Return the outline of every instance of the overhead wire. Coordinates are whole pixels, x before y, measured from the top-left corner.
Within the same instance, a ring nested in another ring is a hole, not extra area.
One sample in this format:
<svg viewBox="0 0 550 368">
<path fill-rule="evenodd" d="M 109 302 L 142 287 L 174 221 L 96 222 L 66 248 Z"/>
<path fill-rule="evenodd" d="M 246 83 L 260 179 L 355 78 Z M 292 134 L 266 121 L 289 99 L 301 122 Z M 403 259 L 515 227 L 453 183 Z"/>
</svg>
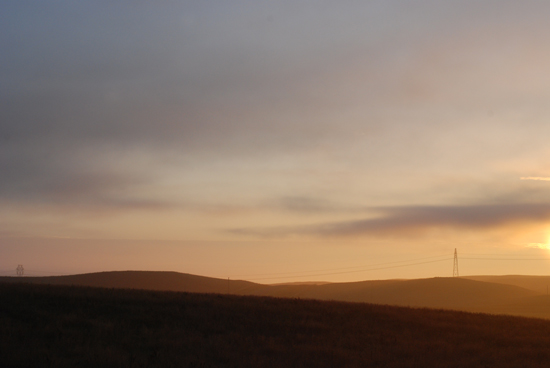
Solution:
<svg viewBox="0 0 550 368">
<path fill-rule="evenodd" d="M 448 257 L 448 255 L 442 255 L 419 258 L 397 261 L 388 262 L 365 265 L 346 267 L 339 268 L 321 269 L 305 271 L 294 271 L 273 273 L 251 274 L 247 274 L 233 275 L 233 277 L 244 277 L 267 276 L 288 275 L 293 274 L 300 274 L 320 272 L 324 272 L 345 270 L 358 269 L 358 268 L 362 269 L 366 267 L 371 267 L 391 264 L 411 262 L 422 260 L 431 259 L 435 258 Z"/>
<path fill-rule="evenodd" d="M 401 265 L 397 265 L 384 267 L 372 268 L 368 268 L 359 270 L 349 271 L 336 272 L 317 274 L 310 274 L 298 276 L 291 276 L 271 277 L 267 277 L 251 279 L 248 281 L 254 281 L 270 279 L 283 279 L 301 277 L 312 277 L 332 275 L 353 273 L 387 269 L 395 268 L 412 266 L 416 265 L 446 261 L 452 260 L 454 258 L 444 258 L 446 259 L 428 261 L 422 262 L 412 263 Z"/>
<path fill-rule="evenodd" d="M 374 264 L 367 266 L 359 266 L 331 269 L 327 269 L 315 271 L 302 271 L 264 274 L 252 275 L 248 275 L 248 280 L 253 281 L 273 279 L 284 279 L 308 277 L 312 277 L 364 272 L 387 269 L 412 266 L 421 264 L 441 262 L 454 259 L 441 255 L 438 256 L 434 256 L 415 259 L 402 261 L 398 261 Z M 546 258 L 504 258 L 500 256 L 498 257 L 459 257 L 460 260 L 478 260 L 501 261 L 550 261 L 550 259 Z M 428 259 L 439 258 L 444 256 L 445 258 L 437 260 L 422 262 L 410 263 L 399 265 L 380 267 L 375 267 L 378 266 Z M 496 256 L 495 254 L 484 254 L 462 253 L 463 254 L 471 255 Z M 312 274 L 312 272 L 323 272 L 321 273 Z M 330 271 L 339 271 L 337 272 L 328 272 Z M 340 271 L 342 270 L 349 270 L 347 271 Z M 287 275 L 285 276 L 278 276 L 280 275 Z M 262 276 L 260 277 L 253 277 L 255 276 Z"/>
<path fill-rule="evenodd" d="M 237 278 L 244 277 L 249 281 L 285 279 L 324 276 L 364 272 L 387 269 L 406 267 L 424 264 L 442 262 L 454 259 L 444 254 L 440 255 L 404 260 L 356 266 L 325 269 L 320 269 L 305 271 L 295 271 L 257 274 L 239 275 L 232 276 L 232 278 Z M 490 254 L 460 253 L 467 256 L 460 256 L 459 260 L 508 261 L 550 261 L 548 258 L 508 258 L 500 255 Z M 65 273 L 25 269 L 25 276 L 34 275 L 69 275 Z M 6 274 L 15 273 L 15 270 L 0 270 L 0 274 Z M 433 259 L 443 257 L 442 259 Z"/>
<path fill-rule="evenodd" d="M 59 272 L 44 271 L 38 270 L 30 270 L 26 268 L 24 270 L 24 276 L 28 276 L 35 275 L 33 276 L 47 275 L 58 276 L 69 275 L 73 275 L 71 274 Z M 0 274 L 14 274 L 16 273 L 16 269 L 12 269 L 14 270 L 0 270 Z"/>
<path fill-rule="evenodd" d="M 460 259 L 475 260 L 494 260 L 515 261 L 549 261 L 549 259 L 545 258 L 496 258 L 476 257 L 460 257 Z"/>
</svg>

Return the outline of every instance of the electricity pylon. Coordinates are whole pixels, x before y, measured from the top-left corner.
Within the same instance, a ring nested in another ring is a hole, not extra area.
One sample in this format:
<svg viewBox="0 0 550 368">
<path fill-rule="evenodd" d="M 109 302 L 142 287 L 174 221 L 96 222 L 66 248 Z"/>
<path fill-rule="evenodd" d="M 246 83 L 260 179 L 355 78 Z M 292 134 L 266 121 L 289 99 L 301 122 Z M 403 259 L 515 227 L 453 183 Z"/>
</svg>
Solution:
<svg viewBox="0 0 550 368">
<path fill-rule="evenodd" d="M 459 277 L 458 262 L 457 250 L 455 247 L 454 256 L 453 274 L 453 277 Z"/>
<path fill-rule="evenodd" d="M 17 276 L 23 276 L 24 274 L 24 270 L 23 265 L 19 264 L 16 269 L 16 272 Z"/>
</svg>

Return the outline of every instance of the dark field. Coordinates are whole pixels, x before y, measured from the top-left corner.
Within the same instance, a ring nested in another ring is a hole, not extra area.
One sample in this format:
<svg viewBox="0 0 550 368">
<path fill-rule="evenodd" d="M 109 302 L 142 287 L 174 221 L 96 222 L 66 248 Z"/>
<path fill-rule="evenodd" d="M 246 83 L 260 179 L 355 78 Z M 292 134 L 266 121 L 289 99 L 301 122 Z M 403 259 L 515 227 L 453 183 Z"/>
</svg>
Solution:
<svg viewBox="0 0 550 368">
<path fill-rule="evenodd" d="M 258 297 L 58 286 L 0 283 L 0 367 L 320 367 L 548 367 L 550 360 L 550 321 L 524 318 L 352 303 Z"/>
</svg>

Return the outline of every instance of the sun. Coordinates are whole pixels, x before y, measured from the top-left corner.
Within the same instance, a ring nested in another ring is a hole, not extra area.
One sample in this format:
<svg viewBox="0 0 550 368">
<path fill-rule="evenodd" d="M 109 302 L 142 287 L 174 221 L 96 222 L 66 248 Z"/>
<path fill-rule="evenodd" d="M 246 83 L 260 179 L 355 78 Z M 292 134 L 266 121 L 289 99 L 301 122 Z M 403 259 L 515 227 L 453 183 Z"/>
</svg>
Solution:
<svg viewBox="0 0 550 368">
<path fill-rule="evenodd" d="M 541 249 L 550 250 L 550 235 L 548 236 L 547 237 L 547 241 L 544 243 L 530 243 L 529 242 L 528 247 L 532 248 L 536 248 Z"/>
</svg>

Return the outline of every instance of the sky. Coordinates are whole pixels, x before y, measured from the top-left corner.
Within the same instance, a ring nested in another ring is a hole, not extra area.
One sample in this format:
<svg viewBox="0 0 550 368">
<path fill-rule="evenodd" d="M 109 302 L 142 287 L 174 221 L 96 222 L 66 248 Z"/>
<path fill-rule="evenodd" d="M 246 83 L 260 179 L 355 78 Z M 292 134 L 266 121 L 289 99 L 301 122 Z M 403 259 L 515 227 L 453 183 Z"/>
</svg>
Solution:
<svg viewBox="0 0 550 368">
<path fill-rule="evenodd" d="M 471 0 L 361 1 L 157 1 L 1 1 L 0 5 L 0 275 L 12 275 L 21 263 L 29 276 L 120 270 L 162 270 L 269 283 L 319 280 L 332 281 L 453 276 L 453 249 L 458 249 L 460 274 L 547 274 L 550 269 L 550 103 L 550 3 L 546 1 Z"/>
</svg>

